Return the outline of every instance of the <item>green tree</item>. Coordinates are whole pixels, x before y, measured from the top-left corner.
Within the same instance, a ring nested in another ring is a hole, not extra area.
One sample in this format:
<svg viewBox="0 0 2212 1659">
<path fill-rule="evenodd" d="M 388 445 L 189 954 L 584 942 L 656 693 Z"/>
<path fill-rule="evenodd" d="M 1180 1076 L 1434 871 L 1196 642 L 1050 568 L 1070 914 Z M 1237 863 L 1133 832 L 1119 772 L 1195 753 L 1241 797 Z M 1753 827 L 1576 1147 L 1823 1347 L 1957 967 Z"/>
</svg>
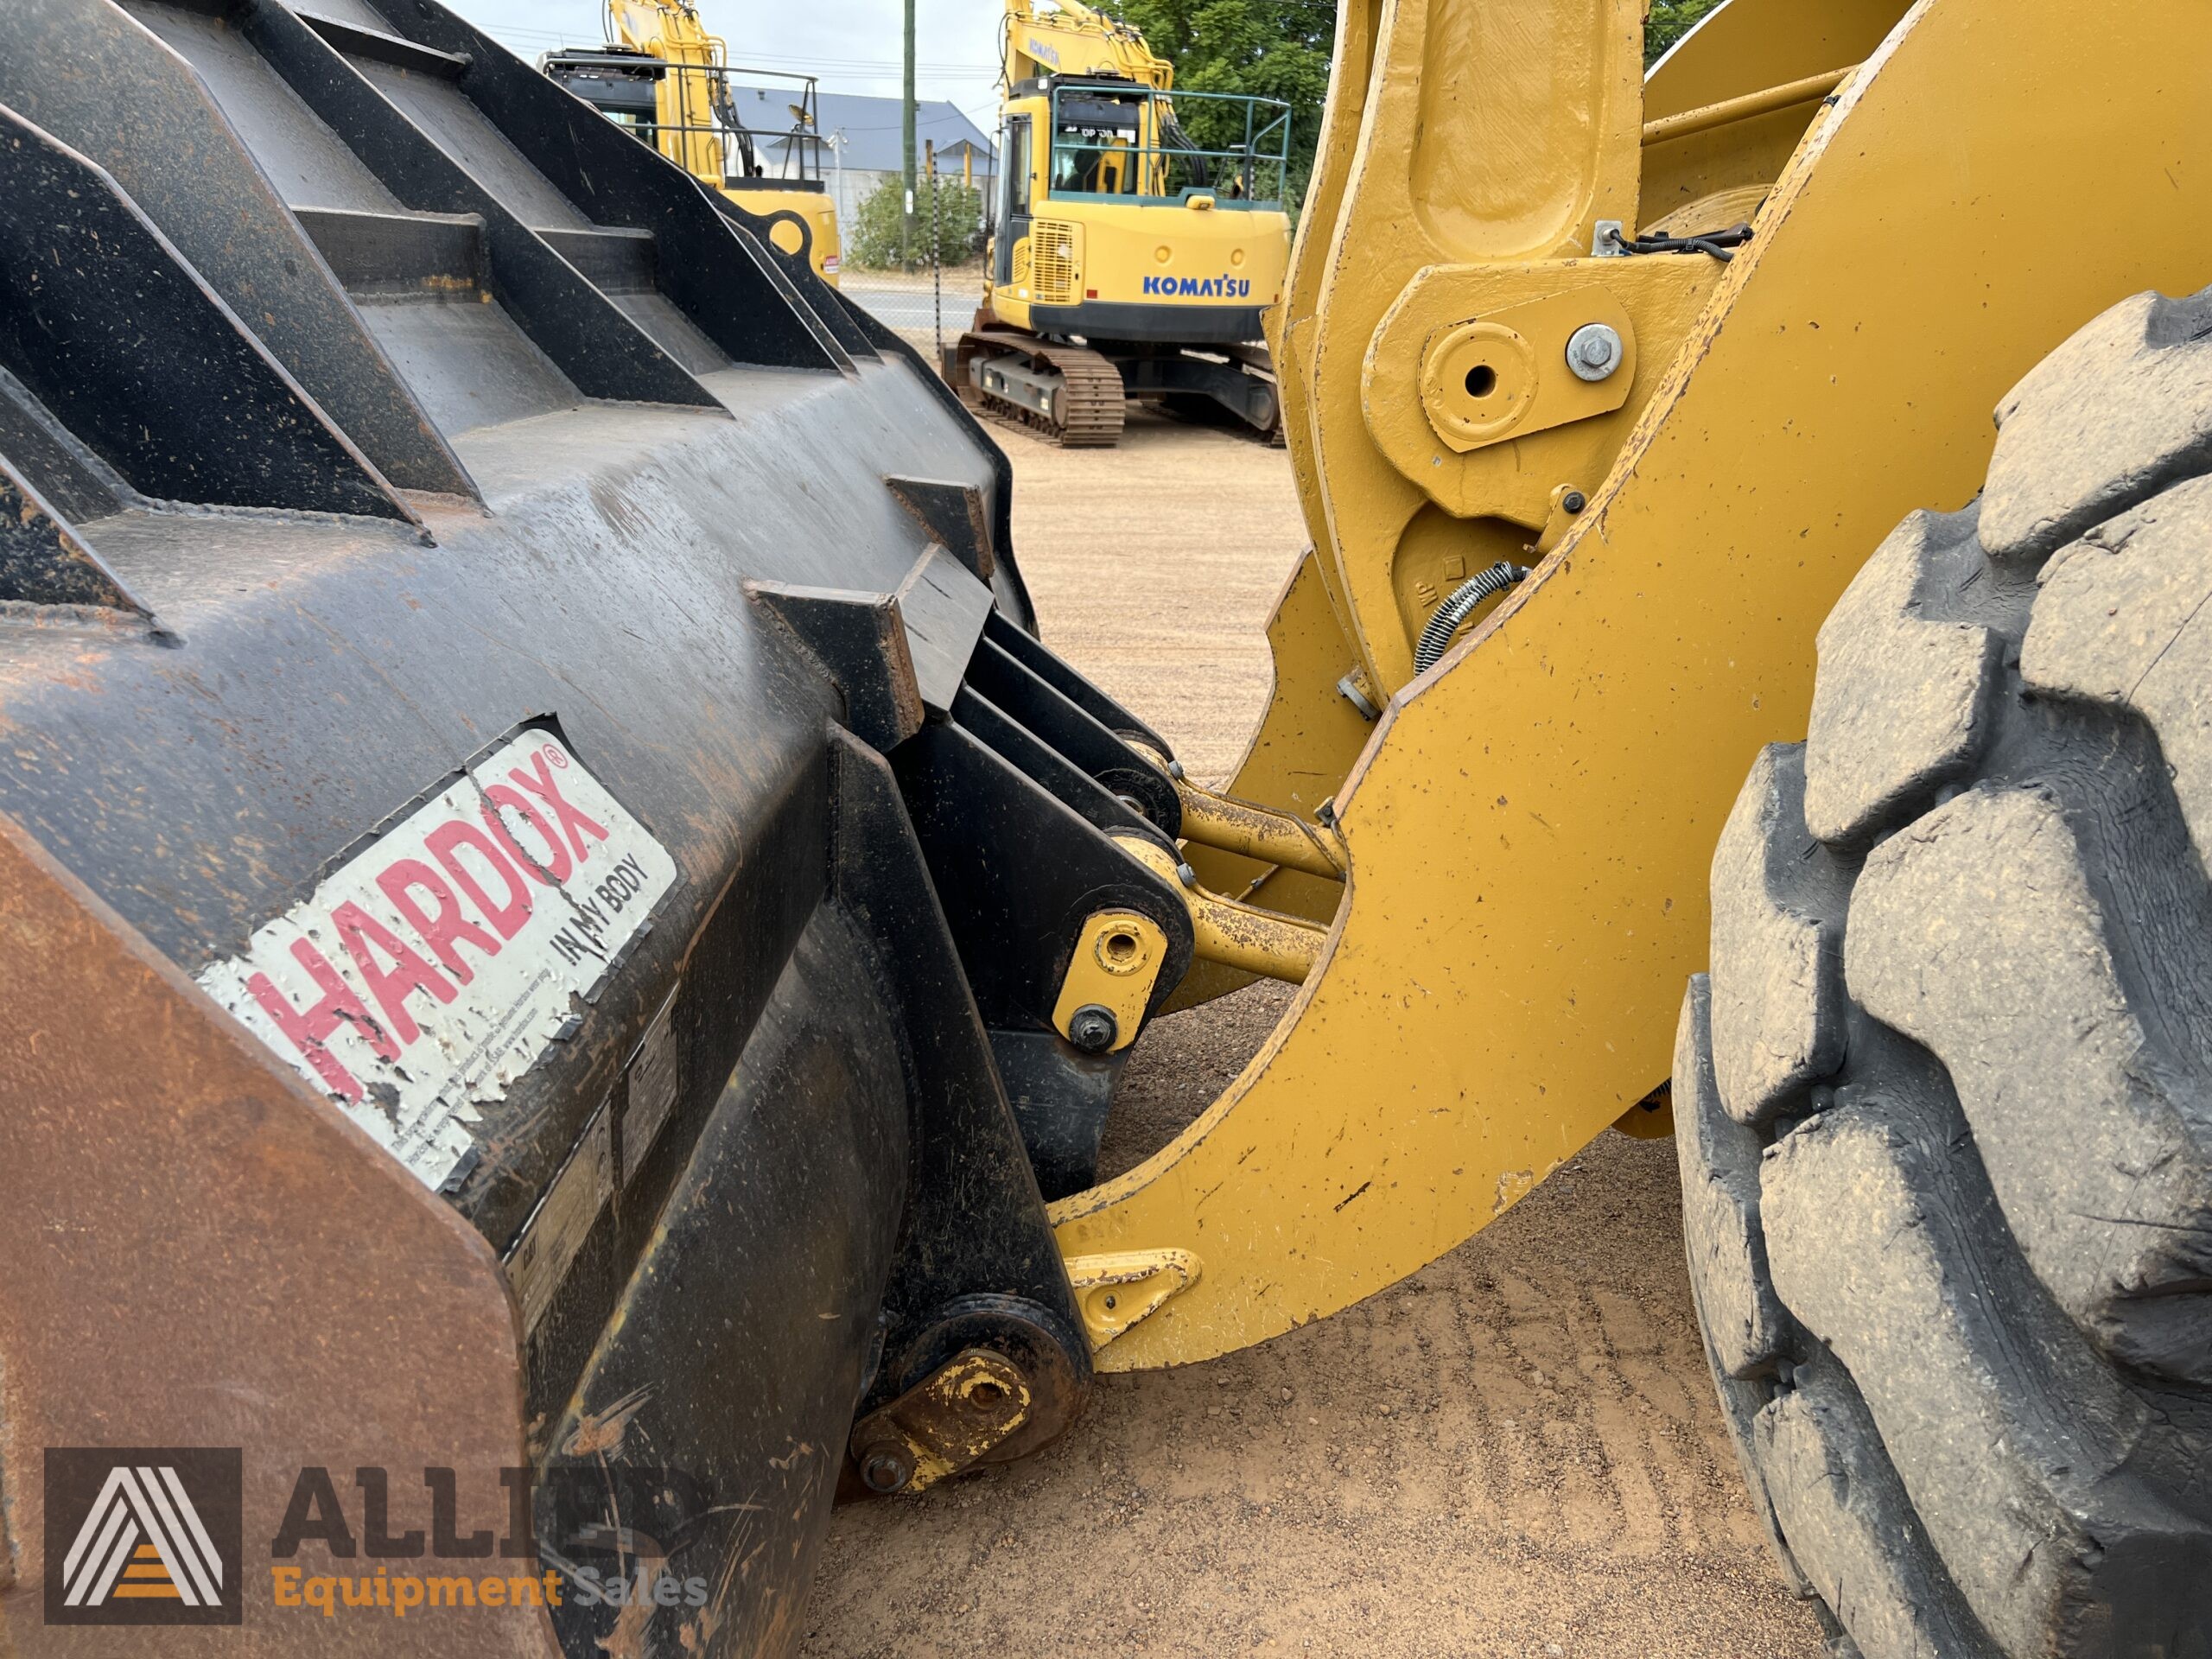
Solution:
<svg viewBox="0 0 2212 1659">
<path fill-rule="evenodd" d="M 1289 176 L 1285 195 L 1294 202 L 1301 196 L 1311 169 L 1329 77 L 1336 16 L 1335 0 L 1125 0 L 1121 15 L 1141 31 L 1152 50 L 1175 64 L 1178 90 L 1271 98 L 1290 105 Z M 1225 149 L 1245 142 L 1245 116 L 1242 109 L 1195 99 L 1177 105 L 1177 120 L 1201 149 Z"/>
<path fill-rule="evenodd" d="M 1647 68 L 1719 4 L 1721 0 L 1654 0 L 1647 19 L 1645 35 L 1645 62 Z"/>
<path fill-rule="evenodd" d="M 941 264 L 957 264 L 969 257 L 975 250 L 982 223 L 982 191 L 948 179 L 937 181 L 938 207 L 933 216 L 930 181 L 924 177 L 916 193 L 914 260 L 924 266 L 929 263 L 931 226 L 937 226 L 938 258 Z M 885 270 L 900 264 L 905 182 L 899 174 L 887 175 L 859 204 L 845 250 L 848 259 L 859 265 Z"/>
</svg>

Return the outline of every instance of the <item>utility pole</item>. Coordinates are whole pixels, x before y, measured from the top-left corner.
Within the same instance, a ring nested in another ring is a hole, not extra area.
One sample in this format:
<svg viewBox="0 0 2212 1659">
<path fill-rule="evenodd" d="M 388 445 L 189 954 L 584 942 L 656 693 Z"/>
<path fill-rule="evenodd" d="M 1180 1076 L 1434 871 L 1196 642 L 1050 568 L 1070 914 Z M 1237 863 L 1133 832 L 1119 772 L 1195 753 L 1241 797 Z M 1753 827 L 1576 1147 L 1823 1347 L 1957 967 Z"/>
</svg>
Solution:
<svg viewBox="0 0 2212 1659">
<path fill-rule="evenodd" d="M 931 265 L 936 357 L 938 365 L 943 365 L 942 286 L 940 263 L 941 226 L 937 159 L 934 143 L 932 139 L 927 145 L 926 174 L 930 203 L 930 262 Z"/>
<path fill-rule="evenodd" d="M 904 0 L 904 72 L 902 118 L 904 184 L 904 213 L 901 229 L 901 261 L 903 269 L 912 269 L 917 181 L 916 111 L 916 32 L 915 0 Z"/>
</svg>

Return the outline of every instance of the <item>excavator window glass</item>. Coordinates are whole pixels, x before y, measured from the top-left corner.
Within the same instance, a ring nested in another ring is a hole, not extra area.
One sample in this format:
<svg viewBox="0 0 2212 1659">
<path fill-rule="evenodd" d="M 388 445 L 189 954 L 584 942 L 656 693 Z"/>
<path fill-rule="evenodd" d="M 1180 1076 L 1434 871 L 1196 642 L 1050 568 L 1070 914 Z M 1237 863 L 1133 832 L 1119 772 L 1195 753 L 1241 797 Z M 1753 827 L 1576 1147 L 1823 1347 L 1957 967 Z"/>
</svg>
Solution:
<svg viewBox="0 0 2212 1659">
<path fill-rule="evenodd" d="M 544 73 L 620 125 L 633 129 L 652 124 L 656 118 L 659 82 L 665 70 L 660 64 L 638 54 L 550 54 L 541 61 Z"/>
<path fill-rule="evenodd" d="M 1132 163 L 1142 156 L 1145 99 L 1141 95 L 1122 98 L 1102 94 L 1063 92 L 1056 99 L 1051 188 L 1054 192 L 1094 194 L 1139 194 L 1140 169 Z"/>
<path fill-rule="evenodd" d="M 1280 207 L 1287 168 L 1289 131 L 1287 106 L 1273 99 L 1185 92 L 1168 96 L 1145 89 L 1119 90 L 1087 86 L 1054 87 L 1047 190 L 1054 197 L 1111 196 L 1166 203 L 1210 194 L 1220 206 Z"/>
</svg>

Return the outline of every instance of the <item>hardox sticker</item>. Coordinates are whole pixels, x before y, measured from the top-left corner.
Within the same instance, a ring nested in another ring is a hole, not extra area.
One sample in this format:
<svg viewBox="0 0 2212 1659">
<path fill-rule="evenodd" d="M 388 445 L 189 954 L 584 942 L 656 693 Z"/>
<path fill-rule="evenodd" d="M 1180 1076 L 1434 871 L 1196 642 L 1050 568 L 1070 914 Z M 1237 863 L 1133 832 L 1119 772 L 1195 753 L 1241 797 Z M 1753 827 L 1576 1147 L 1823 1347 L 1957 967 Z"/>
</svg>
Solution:
<svg viewBox="0 0 2212 1659">
<path fill-rule="evenodd" d="M 549 730 L 530 728 L 514 738 L 328 875 L 306 901 L 257 930 L 245 955 L 208 966 L 197 982 L 261 1039 L 337 1103 L 428 1185 L 440 1186 L 470 1151 L 475 1102 L 495 1101 L 537 1061 L 574 1014 L 573 999 L 592 988 L 676 880 L 673 859 Z"/>
</svg>

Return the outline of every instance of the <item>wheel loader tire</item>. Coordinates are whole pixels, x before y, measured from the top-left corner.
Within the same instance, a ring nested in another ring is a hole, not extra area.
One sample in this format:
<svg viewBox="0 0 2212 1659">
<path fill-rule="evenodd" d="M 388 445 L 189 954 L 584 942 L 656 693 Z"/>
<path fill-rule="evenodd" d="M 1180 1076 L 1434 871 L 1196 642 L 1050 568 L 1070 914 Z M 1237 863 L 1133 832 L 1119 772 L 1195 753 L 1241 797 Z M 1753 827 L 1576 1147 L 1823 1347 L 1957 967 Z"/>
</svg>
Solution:
<svg viewBox="0 0 2212 1659">
<path fill-rule="evenodd" d="M 1818 1600 L 1864 1659 L 2202 1659 L 2212 1653 L 2212 289 L 2180 302 L 2145 294 L 2112 309 L 2059 348 L 2005 398 L 1986 491 L 1961 512 L 1909 518 L 1875 553 L 1823 626 L 1808 741 L 1760 755 L 1713 858 L 1711 970 L 1692 981 L 1681 1017 L 1674 1077 L 1689 1272 L 1725 1416 L 1789 1583 Z"/>
</svg>

